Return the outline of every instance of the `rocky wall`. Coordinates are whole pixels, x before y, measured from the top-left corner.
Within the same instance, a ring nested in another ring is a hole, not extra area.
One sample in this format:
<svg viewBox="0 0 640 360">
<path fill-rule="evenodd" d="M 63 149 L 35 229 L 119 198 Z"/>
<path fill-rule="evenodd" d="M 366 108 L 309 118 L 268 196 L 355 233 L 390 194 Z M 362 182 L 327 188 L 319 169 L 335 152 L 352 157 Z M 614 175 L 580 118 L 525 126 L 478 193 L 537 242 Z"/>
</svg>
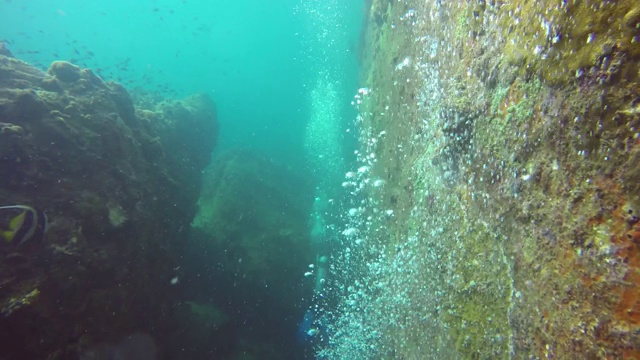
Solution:
<svg viewBox="0 0 640 360">
<path fill-rule="evenodd" d="M 640 106 L 640 7 L 633 1 L 602 2 L 532 1 L 372 1 L 362 57 L 364 86 L 355 100 L 360 111 L 361 147 L 359 162 L 372 168 L 368 180 L 384 180 L 384 187 L 366 190 L 363 211 L 367 232 L 358 239 L 369 248 L 358 251 L 371 268 L 390 270 L 365 271 L 370 284 L 354 286 L 353 295 L 363 291 L 376 301 L 360 297 L 367 317 L 362 326 L 377 349 L 372 358 L 399 359 L 447 358 L 454 359 L 543 358 L 640 358 L 639 230 Z M 375 284 L 393 284 L 389 291 Z"/>
</svg>

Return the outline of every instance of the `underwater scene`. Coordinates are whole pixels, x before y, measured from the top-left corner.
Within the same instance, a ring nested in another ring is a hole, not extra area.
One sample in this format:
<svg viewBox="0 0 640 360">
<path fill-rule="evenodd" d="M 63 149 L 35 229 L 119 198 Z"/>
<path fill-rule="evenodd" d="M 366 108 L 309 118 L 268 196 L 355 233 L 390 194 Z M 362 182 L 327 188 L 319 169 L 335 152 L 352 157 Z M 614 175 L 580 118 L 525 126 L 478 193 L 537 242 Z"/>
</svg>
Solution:
<svg viewBox="0 0 640 360">
<path fill-rule="evenodd" d="M 142 0 L 136 1 L 0 0 L 0 360 L 129 360 L 220 359 L 225 360 L 640 359 L 640 4 L 636 1 L 519 0 L 507 1 L 465 0 Z"/>
</svg>

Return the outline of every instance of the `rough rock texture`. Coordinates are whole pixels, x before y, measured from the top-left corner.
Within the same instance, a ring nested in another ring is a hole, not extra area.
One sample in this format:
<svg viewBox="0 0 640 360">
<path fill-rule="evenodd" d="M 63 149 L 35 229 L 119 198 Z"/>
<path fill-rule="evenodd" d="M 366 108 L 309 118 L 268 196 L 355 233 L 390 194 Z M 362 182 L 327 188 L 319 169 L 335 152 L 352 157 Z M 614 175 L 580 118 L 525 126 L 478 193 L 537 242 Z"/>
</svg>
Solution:
<svg viewBox="0 0 640 360">
<path fill-rule="evenodd" d="M 439 358 L 461 359 L 538 358 L 551 359 L 640 358 L 640 225 L 638 221 L 640 178 L 640 45 L 640 7 L 636 1 L 599 2 L 521 1 L 372 1 L 363 56 L 365 87 L 360 93 L 362 154 L 375 153 L 375 158 L 361 156 L 362 165 L 372 166 L 372 177 L 386 180 L 384 189 L 367 191 L 362 218 L 372 217 L 373 223 L 354 219 L 354 224 L 368 230 L 361 236 L 368 247 L 357 254 L 368 264 L 365 285 L 356 285 L 351 274 L 341 274 L 357 296 L 364 320 L 350 319 L 364 329 L 358 338 L 377 346 L 371 358 L 406 359 Z M 338 332 L 327 353 L 343 356 L 330 349 L 352 349 L 357 340 Z M 378 215 L 377 209 L 393 209 L 393 218 Z M 371 284 L 390 284 L 390 291 Z M 342 309 L 345 320 L 350 312 L 346 304 Z"/>
<path fill-rule="evenodd" d="M 8 244 L 0 244 L 0 287 L 0 338 L 2 359 L 68 359 L 80 349 L 105 341 L 115 342 L 124 334 L 143 331 L 153 335 L 161 333 L 171 315 L 172 288 L 170 283 L 190 223 L 195 213 L 202 168 L 206 165 L 217 134 L 215 110 L 211 101 L 203 96 L 163 103 L 159 108 L 136 109 L 124 87 L 112 82 L 104 82 L 91 71 L 65 62 L 54 62 L 47 73 L 43 73 L 4 52 L 0 56 L 0 197 L 2 205 L 26 204 L 40 208 L 48 214 L 50 228 L 45 241 L 15 248 Z"/>
</svg>

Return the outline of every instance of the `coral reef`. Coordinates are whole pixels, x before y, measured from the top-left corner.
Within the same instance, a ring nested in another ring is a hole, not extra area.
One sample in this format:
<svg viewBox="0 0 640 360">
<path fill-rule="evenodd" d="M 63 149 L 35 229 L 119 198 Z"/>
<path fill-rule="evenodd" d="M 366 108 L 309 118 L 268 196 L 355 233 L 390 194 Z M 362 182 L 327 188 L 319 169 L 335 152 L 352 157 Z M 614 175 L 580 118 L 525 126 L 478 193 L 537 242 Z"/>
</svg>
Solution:
<svg viewBox="0 0 640 360">
<path fill-rule="evenodd" d="M 83 69 L 67 62 L 55 61 L 46 74 L 3 51 L 0 55 L 0 195 L 3 204 L 28 204 L 47 212 L 50 227 L 45 242 L 15 249 L 5 243 L 0 246 L 1 295 L 0 340 L 3 345 L 2 358 L 66 359 L 99 342 L 114 341 L 122 334 L 143 331 L 156 335 L 167 326 L 172 300 L 171 279 L 186 240 L 187 229 L 195 214 L 202 170 L 207 163 L 217 135 L 215 109 L 211 100 L 199 95 L 182 100 L 165 101 L 155 106 L 148 102 L 136 109 L 127 91 L 117 83 L 103 81 L 89 69 Z"/>
</svg>

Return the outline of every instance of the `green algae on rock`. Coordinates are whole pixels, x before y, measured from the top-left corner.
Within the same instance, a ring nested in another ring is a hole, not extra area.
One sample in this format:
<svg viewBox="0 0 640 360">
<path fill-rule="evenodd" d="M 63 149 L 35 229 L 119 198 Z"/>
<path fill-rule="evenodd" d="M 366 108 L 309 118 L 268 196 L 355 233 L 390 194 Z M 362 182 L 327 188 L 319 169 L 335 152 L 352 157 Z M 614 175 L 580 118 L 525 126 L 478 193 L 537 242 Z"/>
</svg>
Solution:
<svg viewBox="0 0 640 360">
<path fill-rule="evenodd" d="M 345 359 L 361 354 L 367 359 L 430 358 L 498 359 L 519 358 L 635 358 L 640 356 L 636 333 L 640 317 L 638 236 L 637 216 L 621 210 L 638 202 L 638 117 L 635 110 L 640 94 L 638 83 L 639 54 L 636 4 L 632 1 L 604 2 L 515 1 L 511 2 L 372 1 L 362 54 L 364 96 L 358 96 L 360 139 L 359 163 L 371 167 L 371 178 L 362 178 L 363 191 L 357 194 L 363 218 L 350 220 L 365 248 L 343 239 L 345 249 L 336 259 L 334 275 L 337 289 L 353 289 L 331 315 L 329 343 L 318 352 L 321 357 Z M 376 178 L 386 179 L 383 188 L 369 188 L 366 182 Z"/>
</svg>

